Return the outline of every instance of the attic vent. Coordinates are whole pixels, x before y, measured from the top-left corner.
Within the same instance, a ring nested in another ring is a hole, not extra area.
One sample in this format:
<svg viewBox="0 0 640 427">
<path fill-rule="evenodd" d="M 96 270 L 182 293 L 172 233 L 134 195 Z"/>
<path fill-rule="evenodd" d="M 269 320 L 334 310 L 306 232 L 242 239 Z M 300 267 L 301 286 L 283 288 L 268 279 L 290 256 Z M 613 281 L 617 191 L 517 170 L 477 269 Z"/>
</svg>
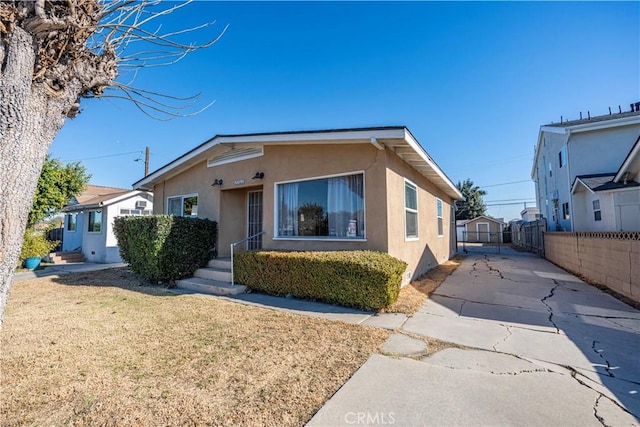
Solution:
<svg viewBox="0 0 640 427">
<path fill-rule="evenodd" d="M 136 209 L 144 209 L 147 205 L 147 201 L 136 201 L 135 206 Z"/>
<path fill-rule="evenodd" d="M 236 148 L 224 153 L 214 157 L 208 160 L 207 166 L 210 167 L 239 161 L 262 156 L 263 154 L 263 147 L 249 147 L 247 148 Z"/>
</svg>

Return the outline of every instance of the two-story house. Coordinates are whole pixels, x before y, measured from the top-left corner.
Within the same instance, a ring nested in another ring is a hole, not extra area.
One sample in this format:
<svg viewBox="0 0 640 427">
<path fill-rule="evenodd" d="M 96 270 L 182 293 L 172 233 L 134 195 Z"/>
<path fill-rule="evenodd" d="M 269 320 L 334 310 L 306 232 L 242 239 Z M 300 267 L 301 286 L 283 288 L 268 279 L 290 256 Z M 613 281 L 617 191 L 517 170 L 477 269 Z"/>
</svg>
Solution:
<svg viewBox="0 0 640 427">
<path fill-rule="evenodd" d="M 535 183 L 537 204 L 543 217 L 547 218 L 548 228 L 552 231 L 584 231 L 577 228 L 587 228 L 588 221 L 582 218 L 576 221 L 575 215 L 583 215 L 592 214 L 583 208 L 576 209 L 572 198 L 575 193 L 575 183 L 596 175 L 609 175 L 605 181 L 613 181 L 622 165 L 629 156 L 640 135 L 640 103 L 632 105 L 632 111 L 548 124 L 540 127 L 531 176 Z M 614 191 L 623 191 L 635 186 L 635 181 L 622 180 L 616 183 Z M 620 229 L 613 220 L 606 223 L 611 224 L 609 231 L 615 231 Z M 599 185 L 606 184 L 600 181 Z"/>
</svg>

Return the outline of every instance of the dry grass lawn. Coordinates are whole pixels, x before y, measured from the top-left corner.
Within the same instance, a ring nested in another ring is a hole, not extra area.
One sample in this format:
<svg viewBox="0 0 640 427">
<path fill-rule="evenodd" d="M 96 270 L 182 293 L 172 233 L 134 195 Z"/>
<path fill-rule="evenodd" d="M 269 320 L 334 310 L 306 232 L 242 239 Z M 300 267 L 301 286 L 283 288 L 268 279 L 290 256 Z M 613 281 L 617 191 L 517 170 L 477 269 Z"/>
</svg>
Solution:
<svg viewBox="0 0 640 427">
<path fill-rule="evenodd" d="M 303 425 L 321 406 L 387 338 L 388 331 L 311 318 L 194 295 L 177 295 L 160 288 L 142 287 L 127 269 L 117 269 L 14 282 L 0 338 L 0 418 L 4 426 L 27 425 Z"/>
<path fill-rule="evenodd" d="M 465 258 L 461 256 L 457 256 L 452 259 L 442 264 L 435 267 L 415 281 L 402 288 L 396 302 L 392 305 L 384 310 L 385 312 L 400 313 L 404 313 L 408 315 L 412 315 L 418 310 L 433 291 L 451 274 L 452 274 Z"/>
</svg>

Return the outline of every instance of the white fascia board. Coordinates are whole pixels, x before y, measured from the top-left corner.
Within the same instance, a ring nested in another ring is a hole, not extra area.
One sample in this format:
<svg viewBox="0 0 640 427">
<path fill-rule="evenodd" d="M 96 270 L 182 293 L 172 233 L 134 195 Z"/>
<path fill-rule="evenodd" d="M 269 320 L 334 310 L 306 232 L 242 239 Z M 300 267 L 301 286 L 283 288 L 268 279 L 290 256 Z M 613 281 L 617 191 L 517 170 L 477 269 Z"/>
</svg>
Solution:
<svg viewBox="0 0 640 427">
<path fill-rule="evenodd" d="M 153 190 L 148 185 L 156 179 L 166 174 L 178 167 L 201 155 L 215 146 L 221 144 L 229 144 L 288 145 L 292 144 L 299 145 L 316 143 L 322 141 L 338 144 L 343 143 L 371 143 L 372 138 L 379 139 L 404 139 L 404 127 L 391 129 L 380 129 L 344 131 L 310 132 L 299 132 L 250 135 L 224 136 L 216 136 L 195 149 L 133 184 L 136 189 Z"/>
<path fill-rule="evenodd" d="M 402 128 L 397 129 L 363 130 L 345 131 L 307 132 L 258 135 L 236 136 L 224 136 L 217 138 L 218 143 L 254 143 L 279 145 L 310 143 L 316 143 L 320 141 L 331 141 L 337 143 L 351 143 L 355 142 L 370 143 L 372 138 L 380 139 L 389 138 L 404 138 L 404 132 Z"/>
<path fill-rule="evenodd" d="M 125 193 L 112 199 L 110 199 L 106 200 L 101 203 L 102 206 L 108 206 L 133 197 L 138 196 L 138 195 L 143 193 L 147 193 L 146 191 L 136 190 L 132 190 L 131 192 Z"/>
<path fill-rule="evenodd" d="M 451 192 L 444 191 L 449 195 L 453 194 L 458 197 L 452 197 L 460 200 L 464 199 L 461 193 L 458 189 L 437 165 L 430 157 L 418 142 L 413 137 L 409 131 L 405 127 L 404 132 L 404 139 L 408 145 L 412 148 L 429 167 L 433 171 L 444 181 Z"/>
<path fill-rule="evenodd" d="M 632 116 L 609 120 L 605 120 L 597 122 L 580 124 L 572 126 L 566 127 L 570 133 L 575 133 L 598 130 L 610 128 L 614 127 L 618 127 L 632 125 L 640 125 L 640 115 Z"/>
<path fill-rule="evenodd" d="M 142 179 L 134 183 L 133 186 L 136 190 L 144 190 L 151 191 L 154 189 L 146 186 L 157 178 L 186 163 L 202 154 L 219 143 L 215 138 L 206 142 L 200 146 L 171 162 Z"/>
<path fill-rule="evenodd" d="M 637 141 L 634 146 L 630 153 L 625 160 L 621 166 L 619 170 L 613 180 L 613 182 L 617 183 L 623 179 L 624 175 L 628 170 L 628 169 L 633 162 L 640 154 L 640 143 Z"/>
<path fill-rule="evenodd" d="M 571 194 L 572 196 L 577 192 L 578 186 L 582 186 L 592 194 L 595 194 L 595 192 L 579 178 L 576 178 L 571 188 Z"/>
</svg>

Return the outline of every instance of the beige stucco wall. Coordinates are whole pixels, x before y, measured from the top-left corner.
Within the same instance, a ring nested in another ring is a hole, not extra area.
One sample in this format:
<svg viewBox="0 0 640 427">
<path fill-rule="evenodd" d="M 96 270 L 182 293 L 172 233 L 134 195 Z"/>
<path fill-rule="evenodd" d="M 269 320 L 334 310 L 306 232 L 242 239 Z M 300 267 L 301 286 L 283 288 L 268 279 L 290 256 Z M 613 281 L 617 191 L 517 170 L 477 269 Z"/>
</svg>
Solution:
<svg viewBox="0 0 640 427">
<path fill-rule="evenodd" d="M 407 262 L 408 266 L 405 274 L 412 280 L 418 277 L 430 269 L 447 260 L 455 253 L 455 246 L 451 244 L 452 239 L 451 214 L 451 198 L 439 190 L 429 181 L 394 153 L 387 151 L 387 203 L 388 221 L 387 225 L 389 240 L 388 253 Z M 418 239 L 408 241 L 405 237 L 405 207 L 404 203 L 405 187 L 405 178 L 417 186 L 418 190 Z M 438 237 L 436 198 L 440 198 L 443 203 L 443 235 Z"/>
<path fill-rule="evenodd" d="M 203 162 L 155 187 L 154 214 L 166 213 L 167 198 L 179 195 L 198 194 L 198 217 L 219 221 L 219 236 L 218 253 L 220 257 L 229 256 L 229 243 L 246 238 L 247 191 L 263 188 L 263 225 L 265 233 L 262 237 L 264 249 L 312 250 L 348 250 L 363 249 L 384 251 L 407 262 L 412 278 L 449 259 L 455 251 L 455 245 L 451 245 L 451 198 L 447 196 L 390 150 L 380 150 L 368 144 L 315 145 L 283 145 L 265 146 L 263 156 L 212 167 Z M 278 238 L 274 236 L 275 186 L 279 182 L 323 177 L 331 175 L 364 172 L 366 241 L 345 241 L 288 239 Z M 416 241 L 405 241 L 404 224 L 404 177 L 418 185 L 419 221 L 420 238 Z M 437 237 L 436 197 L 442 198 L 444 235 Z M 257 171 L 264 172 L 263 180 L 251 180 Z M 210 186 L 215 179 L 223 179 L 223 186 Z"/>
<path fill-rule="evenodd" d="M 544 234 L 545 246 L 545 258 L 568 271 L 579 275 L 589 282 L 605 286 L 635 301 L 640 302 L 640 265 L 637 261 L 640 257 L 640 240 L 633 240 L 629 238 L 610 238 L 593 235 L 599 233 L 566 233 L 554 232 Z M 603 236 L 617 236 L 625 233 L 602 233 Z"/>
<path fill-rule="evenodd" d="M 263 249 L 316 250 L 332 250 L 365 249 L 386 251 L 385 174 L 385 152 L 377 149 L 373 145 L 352 144 L 348 145 L 311 145 L 265 146 L 263 156 L 208 168 L 205 161 L 153 188 L 157 193 L 154 205 L 154 213 L 166 213 L 167 197 L 197 193 L 199 206 L 198 217 L 219 221 L 219 256 L 229 256 L 229 243 L 246 238 L 246 193 L 257 188 L 263 188 L 263 220 L 264 226 Z M 274 220 L 275 184 L 279 182 L 320 177 L 337 174 L 365 171 L 365 215 L 366 241 L 291 240 L 274 238 Z M 223 179 L 223 186 L 211 187 L 213 179 Z M 263 180 L 252 180 L 253 175 L 259 171 L 264 173 Z"/>
</svg>

